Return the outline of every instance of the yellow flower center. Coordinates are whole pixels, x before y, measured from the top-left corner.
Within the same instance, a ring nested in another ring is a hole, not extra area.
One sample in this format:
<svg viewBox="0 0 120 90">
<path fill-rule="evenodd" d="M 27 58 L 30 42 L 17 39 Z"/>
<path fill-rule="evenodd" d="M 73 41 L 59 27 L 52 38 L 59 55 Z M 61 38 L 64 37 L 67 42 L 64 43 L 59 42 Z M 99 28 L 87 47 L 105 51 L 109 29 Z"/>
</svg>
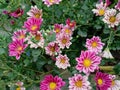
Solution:
<svg viewBox="0 0 120 90">
<path fill-rule="evenodd" d="M 33 25 L 31 28 L 32 31 L 34 31 L 38 28 L 37 25 Z"/>
<path fill-rule="evenodd" d="M 111 16 L 109 19 L 110 22 L 113 23 L 116 21 L 116 17 L 115 16 Z"/>
<path fill-rule="evenodd" d="M 99 10 L 99 14 L 100 16 L 104 15 L 105 11 L 106 10 L 101 9 Z"/>
<path fill-rule="evenodd" d="M 57 32 L 55 33 L 57 33 L 61 32 L 60 31 L 59 27 L 58 29 L 57 27 L 55 31 Z"/>
<path fill-rule="evenodd" d="M 65 59 L 62 58 L 60 62 L 64 64 L 65 63 Z"/>
<path fill-rule="evenodd" d="M 49 0 L 50 3 L 53 3 L 55 1 L 53 0 Z"/>
<path fill-rule="evenodd" d="M 115 85 L 115 81 L 113 80 L 112 79 L 111 85 L 114 86 Z"/>
<path fill-rule="evenodd" d="M 23 47 L 22 46 L 18 46 L 17 49 L 18 51 L 22 51 L 23 49 Z"/>
<path fill-rule="evenodd" d="M 36 41 L 37 40 L 40 40 L 41 38 L 41 36 L 39 34 L 35 36 Z"/>
<path fill-rule="evenodd" d="M 67 39 L 63 39 L 62 42 L 64 44 L 68 43 L 67 42 Z"/>
<path fill-rule="evenodd" d="M 97 47 L 98 43 L 97 45 L 97 42 L 93 41 L 95 42 L 92 42 L 92 46 L 93 48 Z"/>
<path fill-rule="evenodd" d="M 24 39 L 25 37 L 24 33 L 23 35 L 22 33 L 19 37 L 19 39 Z"/>
<path fill-rule="evenodd" d="M 15 89 L 17 90 L 21 90 L 21 88 L 19 87 L 17 88 Z"/>
<path fill-rule="evenodd" d="M 80 81 L 75 82 L 75 85 L 78 87 L 82 87 L 82 80 L 78 80 Z"/>
<path fill-rule="evenodd" d="M 103 84 L 103 80 L 102 79 L 98 79 L 98 85 L 102 85 Z"/>
<path fill-rule="evenodd" d="M 50 47 L 50 51 L 54 52 L 55 51 L 55 47 Z"/>
<path fill-rule="evenodd" d="M 38 13 L 36 15 L 35 13 L 35 18 L 40 18 L 41 15 Z"/>
<path fill-rule="evenodd" d="M 84 67 L 90 67 L 91 63 L 91 60 L 89 59 L 85 59 L 83 62 Z"/>
<path fill-rule="evenodd" d="M 57 86 L 55 82 L 51 82 L 49 85 L 50 90 L 55 90 Z"/>
<path fill-rule="evenodd" d="M 65 31 L 68 35 L 70 33 L 70 29 L 66 29 Z"/>
</svg>

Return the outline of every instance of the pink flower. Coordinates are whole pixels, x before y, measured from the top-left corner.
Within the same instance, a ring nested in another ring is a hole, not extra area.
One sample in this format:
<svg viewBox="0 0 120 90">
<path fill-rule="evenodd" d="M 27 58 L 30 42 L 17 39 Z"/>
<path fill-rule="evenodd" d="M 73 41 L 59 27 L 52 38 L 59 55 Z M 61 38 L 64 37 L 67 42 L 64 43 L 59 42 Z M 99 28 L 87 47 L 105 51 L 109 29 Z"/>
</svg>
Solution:
<svg viewBox="0 0 120 90">
<path fill-rule="evenodd" d="M 70 67 L 69 61 L 69 57 L 68 59 L 67 55 L 63 55 L 59 54 L 60 55 L 56 57 L 56 62 L 55 64 L 58 68 L 67 69 L 65 68 Z"/>
<path fill-rule="evenodd" d="M 43 81 L 41 81 L 40 86 L 40 90 L 61 90 L 61 86 L 62 88 L 65 84 L 66 83 L 62 80 L 63 79 L 57 76 L 53 77 L 52 75 L 46 75 Z"/>
<path fill-rule="evenodd" d="M 67 36 L 72 36 L 73 32 L 71 28 L 67 25 L 63 27 L 62 32 L 64 34 L 69 35 Z M 59 36 L 58 35 L 58 37 L 59 37 Z"/>
<path fill-rule="evenodd" d="M 107 8 L 111 3 L 111 1 L 109 0 L 105 0 L 105 4 Z"/>
<path fill-rule="evenodd" d="M 96 36 L 94 36 L 90 39 L 87 39 L 86 41 L 86 45 L 85 45 L 87 49 L 91 51 L 96 53 L 97 54 L 101 52 L 103 48 L 104 44 L 103 42 L 102 44 L 100 37 Z"/>
<path fill-rule="evenodd" d="M 12 40 L 15 41 L 16 39 L 21 40 L 23 39 L 23 41 L 26 37 L 26 30 L 17 30 L 19 31 L 15 31 L 12 37 Z"/>
<path fill-rule="evenodd" d="M 17 61 L 19 58 L 20 60 L 20 56 L 24 51 L 27 46 L 27 44 L 24 44 L 24 40 L 23 39 L 21 40 L 17 40 L 16 38 L 16 40 L 9 44 L 9 56 L 16 56 Z"/>
<path fill-rule="evenodd" d="M 18 8 L 17 10 L 10 13 L 9 15 L 15 17 L 16 18 L 22 16 L 24 12 L 22 9 Z"/>
<path fill-rule="evenodd" d="M 10 20 L 10 24 L 13 25 L 15 24 L 15 20 Z"/>
<path fill-rule="evenodd" d="M 22 26 L 28 30 L 26 31 L 32 32 L 30 33 L 35 33 L 39 30 L 42 23 L 43 19 L 29 18 L 28 19 L 25 23 L 24 21 L 24 26 Z"/>
<path fill-rule="evenodd" d="M 28 13 L 27 11 L 27 15 L 29 15 L 31 17 L 37 18 L 38 19 L 42 18 L 42 8 L 41 10 L 36 7 L 38 6 L 31 6 L 31 11 L 30 9 Z"/>
<path fill-rule="evenodd" d="M 75 74 L 74 76 L 69 78 L 69 90 L 91 90 L 90 82 L 88 81 L 88 77 L 87 76 L 83 76 L 80 74 Z"/>
<path fill-rule="evenodd" d="M 58 53 L 60 53 L 60 49 L 57 43 L 55 42 L 49 42 L 51 43 L 47 43 L 49 44 L 45 47 L 46 53 L 47 54 L 51 56 L 53 56 L 57 54 Z"/>
<path fill-rule="evenodd" d="M 119 10 L 120 12 L 120 0 L 119 0 L 117 4 L 116 6 L 115 4 L 115 8 Z"/>
<path fill-rule="evenodd" d="M 18 90 L 25 90 L 25 87 L 23 87 L 23 82 L 19 82 L 21 81 L 17 82 L 16 85 L 19 86 L 15 89 Z"/>
<path fill-rule="evenodd" d="M 72 30 L 73 31 L 76 25 L 76 22 L 75 21 L 71 21 L 69 17 L 66 21 L 66 23 Z"/>
<path fill-rule="evenodd" d="M 54 27 L 54 31 L 56 34 L 56 36 L 60 34 L 62 32 L 63 24 L 55 24 Z"/>
<path fill-rule="evenodd" d="M 60 48 L 64 49 L 65 47 L 68 48 L 69 48 L 69 47 L 72 43 L 70 41 L 71 39 L 72 38 L 67 35 L 63 33 L 61 33 L 56 39 L 57 43 L 59 44 Z"/>
<path fill-rule="evenodd" d="M 98 90 L 108 90 L 109 86 L 110 88 L 111 83 L 111 79 L 110 79 L 108 74 L 100 72 L 97 72 L 95 78 L 96 83 L 98 88 L 100 89 Z"/>
<path fill-rule="evenodd" d="M 96 55 L 94 52 L 86 51 L 82 51 L 80 57 L 76 58 L 77 64 L 76 69 L 80 71 L 81 73 L 83 70 L 84 73 L 89 74 L 90 72 L 94 72 L 96 68 L 97 70 L 98 68 L 99 63 L 100 65 L 101 57 L 97 56 Z"/>
</svg>

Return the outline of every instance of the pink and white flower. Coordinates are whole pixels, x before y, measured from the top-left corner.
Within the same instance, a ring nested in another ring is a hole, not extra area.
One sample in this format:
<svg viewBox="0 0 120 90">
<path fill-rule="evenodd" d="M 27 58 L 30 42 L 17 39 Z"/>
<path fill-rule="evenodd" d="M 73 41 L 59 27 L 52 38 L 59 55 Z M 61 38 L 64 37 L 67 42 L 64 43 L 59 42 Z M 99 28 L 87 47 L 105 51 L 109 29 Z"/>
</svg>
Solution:
<svg viewBox="0 0 120 90">
<path fill-rule="evenodd" d="M 64 24 L 55 24 L 54 26 L 54 30 L 53 30 L 56 34 L 57 37 L 62 31 L 63 25 Z"/>
<path fill-rule="evenodd" d="M 71 28 L 67 25 L 63 27 L 62 32 L 64 34 L 69 35 L 67 36 L 72 36 L 73 32 Z"/>
<path fill-rule="evenodd" d="M 111 9 L 107 10 L 105 14 L 103 19 L 104 23 L 107 23 L 110 29 L 111 26 L 112 27 L 118 26 L 120 22 L 120 13 L 117 13 L 116 9 Z"/>
<path fill-rule="evenodd" d="M 96 53 L 97 54 L 101 52 L 103 48 L 104 44 L 103 42 L 102 44 L 100 37 L 96 36 L 94 36 L 90 39 L 87 39 L 86 41 L 86 45 L 85 45 L 88 50 Z"/>
<path fill-rule="evenodd" d="M 63 79 L 57 76 L 53 77 L 52 75 L 47 75 L 43 78 L 45 79 L 41 81 L 40 86 L 40 90 L 61 90 L 61 89 L 65 84 L 66 83 L 62 80 Z"/>
<path fill-rule="evenodd" d="M 91 90 L 90 82 L 88 80 L 88 76 L 83 76 L 80 74 L 75 74 L 74 76 L 69 78 L 69 90 Z"/>
<path fill-rule="evenodd" d="M 19 82 L 21 81 L 17 82 L 16 85 L 19 86 L 15 89 L 18 90 L 25 90 L 25 87 L 23 87 L 23 82 Z"/>
<path fill-rule="evenodd" d="M 37 6 L 31 6 L 31 9 L 27 12 L 27 16 L 28 14 L 31 18 L 32 17 L 39 19 L 42 18 L 42 9 L 38 9 Z"/>
<path fill-rule="evenodd" d="M 76 59 L 77 62 L 76 69 L 80 71 L 80 72 L 84 72 L 86 74 L 90 74 L 88 73 L 93 72 L 100 67 L 97 66 L 99 65 L 101 61 L 101 57 L 97 56 L 94 52 L 88 51 L 82 51 L 80 56 L 77 58 Z"/>
<path fill-rule="evenodd" d="M 120 0 L 118 0 L 118 2 L 116 6 L 115 4 L 115 9 L 119 10 L 120 12 Z"/>
<path fill-rule="evenodd" d="M 17 61 L 19 58 L 20 60 L 20 55 L 24 52 L 25 48 L 29 45 L 25 44 L 24 45 L 24 40 L 23 39 L 21 40 L 17 40 L 16 38 L 16 40 L 9 44 L 9 56 L 16 56 Z"/>
<path fill-rule="evenodd" d="M 63 55 L 59 54 L 60 55 L 56 57 L 56 62 L 55 64 L 58 68 L 67 69 L 65 68 L 70 67 L 69 61 L 69 57 L 68 59 L 67 55 Z"/>
<path fill-rule="evenodd" d="M 66 25 L 67 25 L 72 29 L 70 30 L 74 31 L 76 24 L 76 22 L 75 21 L 71 21 L 69 17 L 66 21 Z"/>
</svg>

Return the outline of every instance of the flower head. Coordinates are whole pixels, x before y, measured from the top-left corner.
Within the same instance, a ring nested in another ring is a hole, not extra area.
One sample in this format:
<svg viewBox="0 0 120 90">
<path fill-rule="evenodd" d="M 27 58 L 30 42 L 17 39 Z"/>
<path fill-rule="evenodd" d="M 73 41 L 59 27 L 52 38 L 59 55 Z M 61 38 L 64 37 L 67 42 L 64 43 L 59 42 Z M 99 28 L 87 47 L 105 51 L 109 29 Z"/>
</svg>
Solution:
<svg viewBox="0 0 120 90">
<path fill-rule="evenodd" d="M 90 82 L 88 81 L 88 77 L 87 76 L 83 76 L 80 74 L 75 74 L 74 76 L 69 78 L 69 90 L 91 90 Z"/>
<path fill-rule="evenodd" d="M 102 44 L 100 37 L 96 36 L 94 36 L 90 39 L 87 39 L 86 41 L 86 45 L 85 45 L 87 49 L 98 54 L 98 53 L 102 51 L 104 44 L 103 42 Z"/>
<path fill-rule="evenodd" d="M 25 87 L 23 87 L 23 82 L 17 82 L 16 85 L 19 86 L 15 89 L 18 90 L 25 90 Z"/>
<path fill-rule="evenodd" d="M 67 55 L 63 55 L 59 54 L 60 55 L 56 57 L 56 61 L 55 66 L 56 64 L 58 68 L 67 69 L 65 68 L 70 67 L 69 61 L 69 57 L 68 59 Z"/>
<path fill-rule="evenodd" d="M 101 90 L 108 90 L 109 86 L 110 88 L 111 83 L 111 79 L 110 79 L 108 74 L 100 72 L 97 72 L 95 78 L 96 83 L 98 88 Z"/>
<path fill-rule="evenodd" d="M 116 6 L 115 4 L 115 8 L 119 10 L 120 12 L 120 2 L 119 0 Z"/>
<path fill-rule="evenodd" d="M 96 68 L 97 70 L 98 68 L 99 63 L 100 65 L 101 57 L 97 56 L 96 55 L 94 52 L 88 51 L 82 51 L 80 57 L 76 58 L 77 64 L 76 69 L 80 71 L 81 73 L 83 70 L 84 73 L 89 74 L 90 72 L 94 72 Z"/>
<path fill-rule="evenodd" d="M 76 22 L 75 21 L 71 21 L 69 17 L 66 21 L 66 23 L 73 31 L 75 27 L 76 26 Z"/>
<path fill-rule="evenodd" d="M 63 24 L 55 24 L 54 27 L 54 31 L 56 34 L 56 36 L 60 34 L 62 32 Z"/>
<path fill-rule="evenodd" d="M 17 61 L 19 58 L 20 60 L 20 56 L 24 51 L 27 46 L 27 44 L 24 44 L 23 38 L 22 40 L 17 40 L 16 38 L 16 40 L 9 44 L 9 56 L 16 56 Z"/>
<path fill-rule="evenodd" d="M 52 75 L 47 75 L 45 76 L 43 81 L 41 81 L 40 86 L 40 90 L 61 90 L 61 86 L 62 88 L 65 84 L 66 83 L 62 80 L 63 79 L 57 76 L 53 77 Z"/>
<path fill-rule="evenodd" d="M 67 36 L 72 36 L 73 32 L 71 28 L 67 25 L 63 27 L 62 32 L 64 34 L 69 35 Z"/>
</svg>

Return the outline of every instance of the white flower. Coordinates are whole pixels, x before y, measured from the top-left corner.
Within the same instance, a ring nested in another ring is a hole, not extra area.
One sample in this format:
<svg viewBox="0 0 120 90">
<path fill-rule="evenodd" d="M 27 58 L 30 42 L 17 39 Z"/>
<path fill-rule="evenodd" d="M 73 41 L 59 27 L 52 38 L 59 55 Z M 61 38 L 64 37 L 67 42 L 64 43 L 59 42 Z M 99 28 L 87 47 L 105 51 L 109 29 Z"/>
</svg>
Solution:
<svg viewBox="0 0 120 90">
<path fill-rule="evenodd" d="M 103 52 L 102 58 L 103 57 L 109 59 L 113 59 L 114 58 L 108 48 L 106 48 Z"/>
</svg>

